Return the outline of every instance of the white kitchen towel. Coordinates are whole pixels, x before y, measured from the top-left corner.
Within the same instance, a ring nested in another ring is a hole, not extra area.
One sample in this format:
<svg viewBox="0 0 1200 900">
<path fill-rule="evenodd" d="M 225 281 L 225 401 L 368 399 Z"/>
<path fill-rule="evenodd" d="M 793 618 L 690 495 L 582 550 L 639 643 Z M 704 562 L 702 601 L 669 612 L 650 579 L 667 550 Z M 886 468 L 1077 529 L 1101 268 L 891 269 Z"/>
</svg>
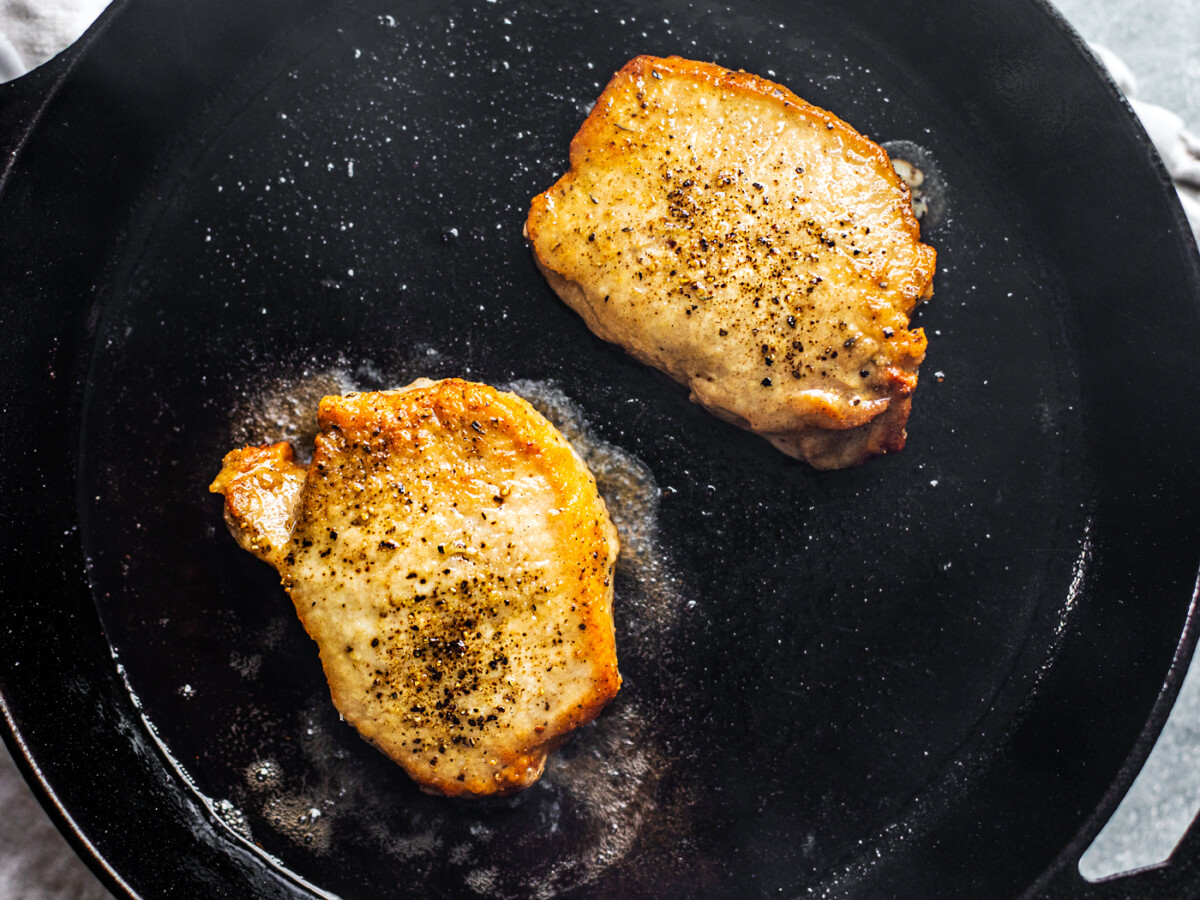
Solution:
<svg viewBox="0 0 1200 900">
<path fill-rule="evenodd" d="M 1092 50 L 1125 94 L 1158 151 L 1178 190 L 1180 200 L 1196 238 L 1200 242 L 1200 137 L 1187 130 L 1181 118 L 1167 109 L 1137 100 L 1137 84 L 1135 76 L 1117 55 L 1103 46 L 1092 44 Z"/>
<path fill-rule="evenodd" d="M 111 0 L 0 0 L 0 81 L 9 80 L 43 63 L 77 40 Z"/>
</svg>

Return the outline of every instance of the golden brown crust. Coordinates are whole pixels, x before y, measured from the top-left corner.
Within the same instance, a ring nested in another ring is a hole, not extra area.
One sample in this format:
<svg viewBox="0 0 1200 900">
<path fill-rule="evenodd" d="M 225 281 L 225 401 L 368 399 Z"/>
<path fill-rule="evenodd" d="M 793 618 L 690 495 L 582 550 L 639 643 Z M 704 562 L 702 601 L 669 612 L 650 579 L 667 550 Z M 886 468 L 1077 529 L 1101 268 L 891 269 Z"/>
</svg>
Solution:
<svg viewBox="0 0 1200 900">
<path fill-rule="evenodd" d="M 536 261 L 556 292 L 600 335 L 689 386 L 694 400 L 728 421 L 764 434 L 778 447 L 823 468 L 839 467 L 903 447 L 905 423 L 926 341 L 922 331 L 907 327 L 914 305 L 931 295 L 936 254 L 921 242 L 908 191 L 883 150 L 839 119 L 771 81 L 701 62 L 641 56 L 615 74 L 570 145 L 570 170 L 549 190 L 534 198 L 525 227 Z"/>
<path fill-rule="evenodd" d="M 611 606 L 617 538 L 592 477 L 565 439 L 523 400 L 486 386 L 449 378 L 394 391 L 324 398 L 319 410 L 320 431 L 288 544 L 278 566 L 306 631 L 317 641 L 335 705 L 363 736 L 402 765 L 424 790 L 454 796 L 502 795 L 528 786 L 540 776 L 547 756 L 574 729 L 594 718 L 620 688 Z"/>
</svg>

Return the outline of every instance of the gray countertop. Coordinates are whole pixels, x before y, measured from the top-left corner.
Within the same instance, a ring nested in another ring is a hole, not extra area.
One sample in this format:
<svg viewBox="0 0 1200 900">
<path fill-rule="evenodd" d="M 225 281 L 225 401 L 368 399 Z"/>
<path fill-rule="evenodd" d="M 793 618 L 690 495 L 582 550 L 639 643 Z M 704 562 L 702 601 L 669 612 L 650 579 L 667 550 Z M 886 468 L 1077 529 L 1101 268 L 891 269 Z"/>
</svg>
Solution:
<svg viewBox="0 0 1200 900">
<path fill-rule="evenodd" d="M 1081 862 L 1081 870 L 1091 879 L 1164 860 L 1200 806 L 1200 668 L 1197 664 L 1190 673 L 1168 726 L 1141 776 L 1112 821 Z M 1124 60 L 1137 78 L 1137 98 L 1177 112 L 1194 133 L 1200 132 L 1200 0 L 1059 0 L 1058 7 L 1086 40 L 1106 46 Z M 108 900 L 111 896 L 61 837 L 21 778 L 7 751 L 0 745 L 0 897 L 10 900 Z M 23 3 L 0 0 L 0 16 L 19 13 Z"/>
<path fill-rule="evenodd" d="M 1165 107 L 1180 115 L 1194 132 L 1200 132 L 1200 0 L 1059 0 L 1054 4 L 1086 40 L 1103 45 L 1117 53 L 1137 76 L 1139 99 Z"/>
</svg>

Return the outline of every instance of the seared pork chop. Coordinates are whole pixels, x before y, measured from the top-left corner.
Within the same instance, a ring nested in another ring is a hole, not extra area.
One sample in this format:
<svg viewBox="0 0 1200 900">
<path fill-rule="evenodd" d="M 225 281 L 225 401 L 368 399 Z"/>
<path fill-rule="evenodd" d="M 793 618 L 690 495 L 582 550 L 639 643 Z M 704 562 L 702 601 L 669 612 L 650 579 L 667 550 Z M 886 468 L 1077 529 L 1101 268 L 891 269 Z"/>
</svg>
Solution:
<svg viewBox="0 0 1200 900">
<path fill-rule="evenodd" d="M 553 187 L 533 199 L 525 229 L 538 265 L 556 292 L 596 333 L 688 386 L 693 400 L 723 419 L 761 434 L 782 451 L 824 469 L 846 467 L 904 446 L 911 396 L 927 342 L 921 329 L 909 330 L 909 317 L 917 303 L 931 295 L 936 251 L 921 243 L 907 188 L 895 172 L 885 151 L 830 113 L 808 104 L 777 83 L 702 62 L 642 56 L 615 74 L 570 145 L 570 169 Z"/>
<path fill-rule="evenodd" d="M 211 490 L 225 495 L 227 523 L 242 546 L 277 568 L 308 634 L 316 641 L 336 708 L 363 736 L 400 764 L 428 792 L 450 795 L 502 795 L 527 787 L 541 775 L 547 756 L 576 728 L 595 717 L 619 688 L 611 605 L 617 536 L 590 472 L 561 435 L 524 400 L 483 385 L 452 379 L 434 383 L 423 379 L 402 390 L 327 397 L 320 402 L 315 453 L 307 469 L 296 464 L 286 443 L 229 452 Z"/>
</svg>

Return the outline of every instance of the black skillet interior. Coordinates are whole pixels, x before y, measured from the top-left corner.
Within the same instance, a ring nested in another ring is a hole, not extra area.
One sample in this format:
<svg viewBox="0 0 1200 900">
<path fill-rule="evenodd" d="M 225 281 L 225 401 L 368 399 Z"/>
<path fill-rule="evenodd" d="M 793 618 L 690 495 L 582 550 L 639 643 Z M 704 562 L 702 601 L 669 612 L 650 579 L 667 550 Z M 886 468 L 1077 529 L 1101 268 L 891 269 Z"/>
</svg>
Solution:
<svg viewBox="0 0 1200 900">
<path fill-rule="evenodd" d="M 60 89 L 9 176 L 0 215 L 23 226 L 0 234 L 10 415 L 23 433 L 4 435 L 6 667 L 1 687 L 20 747 L 115 887 L 142 896 L 528 897 L 1011 896 L 1054 867 L 1072 866 L 1100 803 L 1140 735 L 1185 631 L 1200 539 L 1195 478 L 1179 467 L 1200 438 L 1195 396 L 1164 388 L 1198 381 L 1195 254 L 1144 137 L 1062 22 L 1033 0 L 975 4 L 626 2 L 212 2 L 127 4 Z M 611 708 L 561 752 L 540 784 L 512 799 L 474 804 L 428 798 L 336 717 L 316 657 L 272 571 L 237 550 L 206 487 L 230 447 L 284 436 L 305 442 L 319 395 L 455 374 L 520 390 L 565 428 L 592 462 L 626 539 L 616 591 L 623 690 Z M 817 473 L 690 406 L 684 390 L 592 336 L 537 275 L 520 232 L 529 198 L 562 174 L 568 142 L 611 72 L 639 52 L 676 53 L 774 77 L 924 168 L 930 209 L 922 233 L 940 252 L 935 298 L 916 317 L 931 339 L 904 452 L 847 472 Z"/>
</svg>

